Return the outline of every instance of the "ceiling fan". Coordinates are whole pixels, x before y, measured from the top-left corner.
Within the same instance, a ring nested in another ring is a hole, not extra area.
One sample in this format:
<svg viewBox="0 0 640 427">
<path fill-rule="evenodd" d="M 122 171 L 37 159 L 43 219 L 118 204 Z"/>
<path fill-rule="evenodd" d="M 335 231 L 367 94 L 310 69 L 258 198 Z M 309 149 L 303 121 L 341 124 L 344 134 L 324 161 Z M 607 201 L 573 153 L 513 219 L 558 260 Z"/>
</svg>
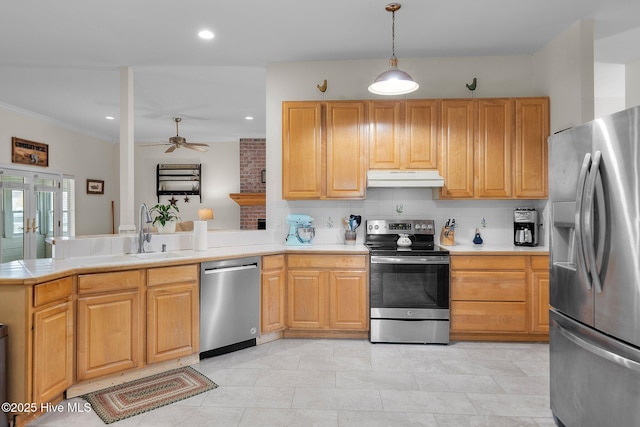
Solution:
<svg viewBox="0 0 640 427">
<path fill-rule="evenodd" d="M 176 149 L 182 147 L 202 152 L 205 152 L 209 150 L 201 147 L 209 147 L 209 144 L 199 143 L 188 143 L 184 137 L 179 136 L 179 132 L 178 128 L 182 118 L 178 117 L 174 117 L 173 119 L 176 124 L 176 136 L 170 137 L 168 143 L 158 144 L 148 144 L 144 146 L 171 145 L 164 153 L 171 153 Z"/>
</svg>

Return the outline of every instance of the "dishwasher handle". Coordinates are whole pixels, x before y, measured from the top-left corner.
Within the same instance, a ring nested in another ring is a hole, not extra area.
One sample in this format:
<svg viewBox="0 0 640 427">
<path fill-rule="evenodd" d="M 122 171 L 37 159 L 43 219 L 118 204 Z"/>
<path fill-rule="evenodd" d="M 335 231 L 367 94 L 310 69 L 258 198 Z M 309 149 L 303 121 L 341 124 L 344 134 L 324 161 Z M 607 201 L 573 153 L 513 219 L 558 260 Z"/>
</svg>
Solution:
<svg viewBox="0 0 640 427">
<path fill-rule="evenodd" d="M 257 264 L 250 264 L 248 265 L 235 266 L 225 267 L 213 268 L 205 269 L 204 272 L 205 275 L 222 273 L 254 269 L 257 268 Z"/>
</svg>

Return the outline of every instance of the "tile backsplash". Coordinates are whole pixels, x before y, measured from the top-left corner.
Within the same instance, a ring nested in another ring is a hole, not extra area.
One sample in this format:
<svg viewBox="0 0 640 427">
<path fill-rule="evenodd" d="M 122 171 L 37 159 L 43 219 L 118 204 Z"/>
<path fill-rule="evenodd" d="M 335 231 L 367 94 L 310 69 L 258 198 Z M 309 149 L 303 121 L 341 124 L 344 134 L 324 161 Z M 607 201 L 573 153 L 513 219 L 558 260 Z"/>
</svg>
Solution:
<svg viewBox="0 0 640 427">
<path fill-rule="evenodd" d="M 268 221 L 270 226 L 284 229 L 286 234 L 286 224 L 284 219 L 288 213 L 298 213 L 313 216 L 316 229 L 316 238 L 313 243 L 341 243 L 343 238 L 343 228 L 341 218 L 354 214 L 362 216 L 362 225 L 357 231 L 357 242 L 364 241 L 364 228 L 366 219 L 434 219 L 436 228 L 436 242 L 439 241 L 440 230 L 448 219 L 455 219 L 458 225 L 455 236 L 457 242 L 471 243 L 475 234 L 475 228 L 479 229 L 486 244 L 496 244 L 503 245 L 513 243 L 513 210 L 522 206 L 539 210 L 540 226 L 539 244 L 543 246 L 547 244 L 546 234 L 547 200 L 440 200 L 432 198 L 432 190 L 425 188 L 368 188 L 366 200 L 344 201 L 284 201 L 270 205 Z"/>
<path fill-rule="evenodd" d="M 436 228 L 435 239 L 439 241 L 440 230 L 448 219 L 455 219 L 458 225 L 455 235 L 456 243 L 471 243 L 477 227 L 486 245 L 508 245 L 513 243 L 513 210 L 522 206 L 538 209 L 540 221 L 539 246 L 548 245 L 547 200 L 433 200 L 430 188 L 368 188 L 366 200 L 344 201 L 287 201 L 269 202 L 268 230 L 209 230 L 208 235 L 208 248 L 278 243 L 284 243 L 288 230 L 285 218 L 288 213 L 300 213 L 312 216 L 316 230 L 315 244 L 342 244 L 344 240 L 344 229 L 341 219 L 352 214 L 362 216 L 362 223 L 357 232 L 356 243 L 363 243 L 365 236 L 365 223 L 367 219 L 434 219 Z M 73 238 L 56 238 L 53 247 L 53 258 L 59 258 L 129 253 L 136 252 L 138 234 L 123 235 L 85 236 Z M 169 251 L 193 249 L 193 235 L 189 232 L 179 232 L 174 234 L 154 234 L 150 243 L 145 247 L 150 251 L 160 251 L 164 243 Z"/>
</svg>

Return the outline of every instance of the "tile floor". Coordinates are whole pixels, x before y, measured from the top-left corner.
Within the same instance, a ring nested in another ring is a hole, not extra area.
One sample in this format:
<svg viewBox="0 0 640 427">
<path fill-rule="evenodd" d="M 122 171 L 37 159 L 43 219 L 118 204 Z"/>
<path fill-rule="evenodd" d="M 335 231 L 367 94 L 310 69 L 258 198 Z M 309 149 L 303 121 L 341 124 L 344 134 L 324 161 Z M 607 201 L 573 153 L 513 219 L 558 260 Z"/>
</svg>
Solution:
<svg viewBox="0 0 640 427">
<path fill-rule="evenodd" d="M 317 340 L 285 339 L 220 356 L 203 360 L 193 367 L 211 378 L 219 387 L 206 393 L 112 424 L 116 427 L 203 426 L 390 426 L 470 427 L 555 426 L 549 407 L 549 368 L 548 345 L 535 343 L 489 343 L 459 342 L 443 345 L 373 344 L 365 340 Z M 48 413 L 29 425 L 45 427 L 105 426 L 94 412 L 79 413 Z M 71 399 L 83 403 L 81 398 Z"/>
</svg>

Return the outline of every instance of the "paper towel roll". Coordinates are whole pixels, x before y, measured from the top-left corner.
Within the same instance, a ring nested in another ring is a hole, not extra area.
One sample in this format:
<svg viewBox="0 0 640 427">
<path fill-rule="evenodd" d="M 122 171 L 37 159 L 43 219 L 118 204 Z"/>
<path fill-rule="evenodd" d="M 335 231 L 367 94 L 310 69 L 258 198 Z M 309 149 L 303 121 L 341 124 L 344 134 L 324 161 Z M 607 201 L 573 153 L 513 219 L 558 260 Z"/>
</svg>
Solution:
<svg viewBox="0 0 640 427">
<path fill-rule="evenodd" d="M 207 228 L 207 221 L 194 221 L 193 242 L 193 249 L 197 251 L 204 251 L 208 249 L 208 244 L 207 237 L 208 233 Z"/>
</svg>

